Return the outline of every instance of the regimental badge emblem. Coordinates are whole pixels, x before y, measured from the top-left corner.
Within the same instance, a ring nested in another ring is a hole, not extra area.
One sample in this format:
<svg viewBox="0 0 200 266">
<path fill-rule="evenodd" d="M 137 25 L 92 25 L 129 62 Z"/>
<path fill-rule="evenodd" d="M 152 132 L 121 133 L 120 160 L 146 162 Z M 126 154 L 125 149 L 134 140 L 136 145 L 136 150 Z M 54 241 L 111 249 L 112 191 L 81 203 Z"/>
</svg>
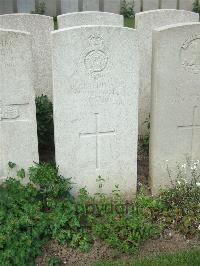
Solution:
<svg viewBox="0 0 200 266">
<path fill-rule="evenodd" d="M 106 69 L 108 64 L 108 52 L 104 44 L 104 41 L 102 36 L 98 35 L 91 35 L 88 40 L 89 44 L 89 48 L 85 49 L 82 55 L 84 67 L 86 71 L 91 77 L 96 78 L 100 77 Z"/>
</svg>

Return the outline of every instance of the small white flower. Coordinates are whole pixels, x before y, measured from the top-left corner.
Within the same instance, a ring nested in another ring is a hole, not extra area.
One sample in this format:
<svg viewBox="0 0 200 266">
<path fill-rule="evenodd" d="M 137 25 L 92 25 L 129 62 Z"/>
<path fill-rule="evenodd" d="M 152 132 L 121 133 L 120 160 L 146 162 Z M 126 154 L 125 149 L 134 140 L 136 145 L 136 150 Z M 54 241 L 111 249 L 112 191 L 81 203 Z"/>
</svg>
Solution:
<svg viewBox="0 0 200 266">
<path fill-rule="evenodd" d="M 180 185 L 182 183 L 179 181 L 176 182 Z"/>
<path fill-rule="evenodd" d="M 198 230 L 200 230 L 200 225 L 199 223 Z"/>
<path fill-rule="evenodd" d="M 198 187 L 200 187 L 200 182 L 197 182 L 196 185 Z M 199 226 L 200 228 L 200 225 Z"/>
<path fill-rule="evenodd" d="M 186 168 L 186 164 L 184 164 L 180 167 L 185 168 Z"/>
</svg>

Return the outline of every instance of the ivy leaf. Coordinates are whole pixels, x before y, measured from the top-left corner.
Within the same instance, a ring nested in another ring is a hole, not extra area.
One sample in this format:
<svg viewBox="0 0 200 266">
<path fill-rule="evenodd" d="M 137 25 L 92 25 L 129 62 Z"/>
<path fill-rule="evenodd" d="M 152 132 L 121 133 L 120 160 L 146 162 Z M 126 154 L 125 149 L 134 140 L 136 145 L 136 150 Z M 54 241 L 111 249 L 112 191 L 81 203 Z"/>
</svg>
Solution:
<svg viewBox="0 0 200 266">
<path fill-rule="evenodd" d="M 25 178 L 25 170 L 23 169 L 21 169 L 17 171 L 17 176 L 22 179 Z"/>
<path fill-rule="evenodd" d="M 12 169 L 17 166 L 16 165 L 16 164 L 12 162 L 9 161 L 8 164 L 9 168 Z"/>
</svg>

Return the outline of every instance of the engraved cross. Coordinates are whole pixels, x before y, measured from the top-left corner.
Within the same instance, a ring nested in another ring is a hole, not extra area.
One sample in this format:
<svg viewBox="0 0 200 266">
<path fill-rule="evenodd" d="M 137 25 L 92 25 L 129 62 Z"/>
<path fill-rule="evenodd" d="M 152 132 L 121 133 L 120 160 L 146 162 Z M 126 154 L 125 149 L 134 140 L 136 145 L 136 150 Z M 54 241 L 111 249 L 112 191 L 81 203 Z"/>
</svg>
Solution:
<svg viewBox="0 0 200 266">
<path fill-rule="evenodd" d="M 187 130 L 191 130 L 191 134 L 192 134 L 191 138 L 190 151 L 191 157 L 193 157 L 193 152 L 195 143 L 194 142 L 194 135 L 196 130 L 199 129 L 200 129 L 200 122 L 198 123 L 195 122 L 195 119 L 196 115 L 195 117 L 198 107 L 196 106 L 193 107 L 192 119 L 192 123 L 189 125 L 182 125 L 177 127 L 180 129 Z"/>
<path fill-rule="evenodd" d="M 96 127 L 95 132 L 84 133 L 80 133 L 79 136 L 82 137 L 95 137 L 96 143 L 96 169 L 98 170 L 100 167 L 99 148 L 100 150 L 99 143 L 99 138 L 103 136 L 115 135 L 115 130 L 101 131 L 99 129 L 99 114 L 97 113 L 93 114 L 95 115 L 95 123 Z"/>
</svg>

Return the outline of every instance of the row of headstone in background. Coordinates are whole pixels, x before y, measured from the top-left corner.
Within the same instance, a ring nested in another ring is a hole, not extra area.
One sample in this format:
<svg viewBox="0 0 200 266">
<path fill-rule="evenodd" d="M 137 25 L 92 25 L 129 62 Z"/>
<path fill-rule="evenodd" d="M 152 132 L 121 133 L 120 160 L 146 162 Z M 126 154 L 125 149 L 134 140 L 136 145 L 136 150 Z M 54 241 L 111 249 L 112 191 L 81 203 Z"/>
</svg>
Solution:
<svg viewBox="0 0 200 266">
<path fill-rule="evenodd" d="M 146 0 L 140 1 L 142 0 L 136 0 L 135 3 L 135 5 L 140 7 L 141 8 L 137 11 L 135 12 L 139 12 L 139 10 L 145 11 L 157 9 L 181 9 L 189 11 L 191 11 L 193 7 L 194 0 Z M 143 1 L 143 5 L 142 7 L 142 3 Z"/>
<path fill-rule="evenodd" d="M 115 13 L 119 13 L 121 4 L 120 5 L 120 0 L 107 0 L 103 1 L 99 0 L 48 0 L 42 0 L 40 1 L 45 3 L 45 13 L 46 15 L 55 16 L 61 13 L 61 14 L 65 13 L 83 11 L 102 11 Z M 16 12 L 21 13 L 25 12 L 29 13 L 33 11 L 35 11 L 36 6 L 39 1 L 35 0 L 1 0 L 0 3 L 0 14 L 3 14 Z M 134 2 L 132 1 L 130 0 L 130 2 Z"/>
<path fill-rule="evenodd" d="M 84 11 L 102 11 L 116 13 L 120 13 L 120 0 L 61 0 L 42 0 L 46 6 L 45 14 L 51 16 L 55 16 L 61 14 L 73 12 Z M 194 0 L 128 0 L 126 1 L 132 4 L 134 1 L 134 9 L 136 13 L 142 11 L 146 11 L 160 8 L 165 9 L 169 8 L 172 9 L 181 9 L 191 11 L 193 7 Z M 36 4 L 39 0 L 0 0 L 0 14 L 12 13 L 16 12 L 21 13 L 25 12 L 29 13 L 35 10 Z"/>
</svg>

